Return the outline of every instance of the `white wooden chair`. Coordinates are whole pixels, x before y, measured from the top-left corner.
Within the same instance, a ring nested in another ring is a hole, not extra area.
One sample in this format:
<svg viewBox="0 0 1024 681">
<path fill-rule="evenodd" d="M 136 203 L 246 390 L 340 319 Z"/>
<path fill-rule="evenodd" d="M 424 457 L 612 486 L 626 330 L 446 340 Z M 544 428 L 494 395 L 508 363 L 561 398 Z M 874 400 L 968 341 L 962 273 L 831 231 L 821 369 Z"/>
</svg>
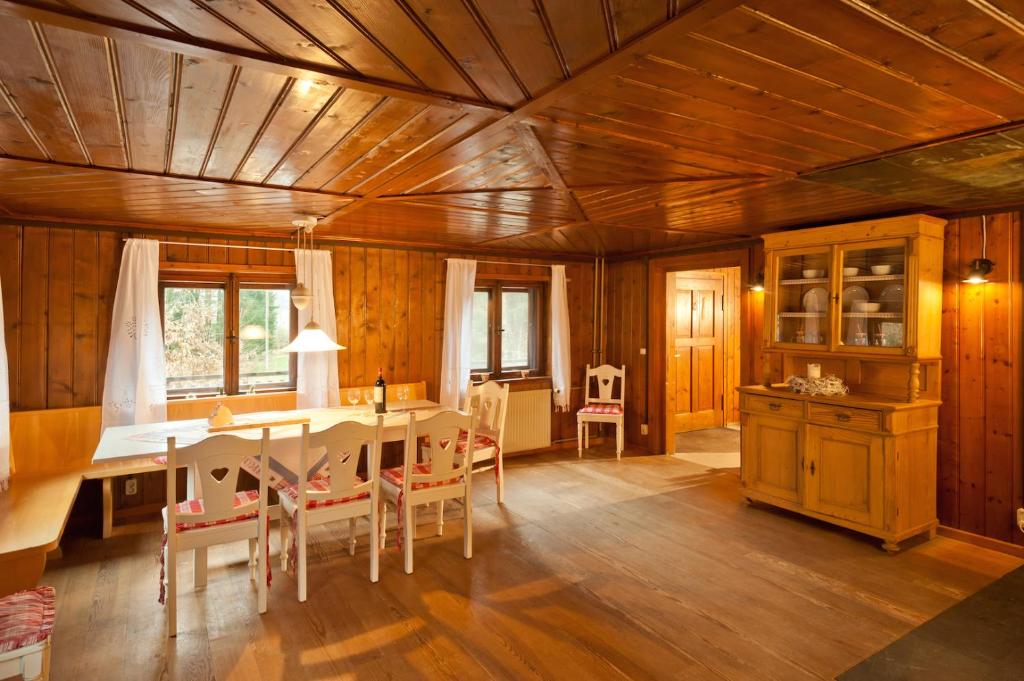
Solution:
<svg viewBox="0 0 1024 681">
<path fill-rule="evenodd" d="M 357 518 L 366 517 L 370 523 L 370 582 L 377 582 L 379 573 L 378 523 L 379 501 L 379 474 L 384 416 L 379 414 L 375 425 L 367 425 L 357 422 L 343 422 L 323 431 L 311 434 L 307 423 L 303 427 L 299 461 L 299 482 L 284 489 L 280 496 L 282 515 L 280 526 L 282 571 L 287 569 L 291 550 L 295 550 L 295 559 L 299 602 L 305 602 L 307 597 L 307 542 L 310 527 L 343 520 L 349 520 L 349 554 L 354 555 L 356 546 L 355 531 Z M 327 475 L 308 479 L 310 451 L 325 450 L 328 461 Z M 356 471 L 365 445 L 367 479 L 360 478 Z"/>
<path fill-rule="evenodd" d="M 228 435 L 218 435 L 187 447 L 177 448 L 174 436 L 167 439 L 167 506 L 163 509 L 165 540 L 162 571 L 166 575 L 166 596 L 168 612 L 168 635 L 176 636 L 177 555 L 181 551 L 194 550 L 194 583 L 196 587 L 205 586 L 207 577 L 207 550 L 209 546 L 244 540 L 249 540 L 250 575 L 256 582 L 258 613 L 267 611 L 267 591 L 270 566 L 268 560 L 268 491 L 266 458 L 270 440 L 269 429 L 264 427 L 260 441 Z M 260 466 L 259 490 L 236 492 L 239 471 L 246 456 L 258 459 Z M 172 473 L 179 467 L 192 467 L 196 497 L 177 504 L 177 476 Z M 164 574 L 161 574 L 161 602 L 164 601 Z"/>
<path fill-rule="evenodd" d="M 577 412 L 578 432 L 578 456 L 582 457 L 583 448 L 589 448 L 589 423 L 613 423 L 616 429 L 616 451 L 617 459 L 621 460 L 624 441 L 624 406 L 625 384 L 625 364 L 618 368 L 608 365 L 602 365 L 592 369 L 588 363 L 584 387 L 585 405 Z M 596 379 L 597 395 L 593 397 L 591 387 L 591 378 Z M 615 378 L 619 379 L 618 398 L 614 397 Z"/>
<path fill-rule="evenodd" d="M 475 446 L 473 452 L 474 472 L 496 469 L 497 497 L 498 503 L 504 503 L 503 451 L 505 427 L 510 389 L 508 384 L 501 384 L 496 381 L 488 381 L 477 385 L 470 384 L 466 401 L 464 411 L 476 414 L 475 433 Z M 465 448 L 466 439 L 464 433 L 459 446 Z M 475 464 L 490 461 L 494 463 L 477 467 Z"/>
<path fill-rule="evenodd" d="M 53 587 L 43 586 L 11 594 L 0 599 L 0 678 L 5 679 L 16 676 L 27 681 L 45 681 L 49 678 L 51 639 L 55 615 L 55 592 Z"/>
<path fill-rule="evenodd" d="M 398 517 L 398 544 L 404 555 L 404 569 L 407 574 L 413 573 L 413 540 L 415 536 L 415 506 L 453 499 L 462 499 L 464 510 L 464 558 L 472 558 L 472 543 L 471 462 L 474 456 L 475 434 L 475 416 L 471 413 L 444 411 L 417 424 L 415 414 L 410 414 L 403 466 L 381 470 L 381 548 L 385 545 L 386 516 L 383 505 L 390 502 L 396 509 Z M 417 442 L 420 435 L 429 438 L 429 460 L 417 462 Z M 465 432 L 465 448 L 459 446 L 460 437 Z"/>
</svg>

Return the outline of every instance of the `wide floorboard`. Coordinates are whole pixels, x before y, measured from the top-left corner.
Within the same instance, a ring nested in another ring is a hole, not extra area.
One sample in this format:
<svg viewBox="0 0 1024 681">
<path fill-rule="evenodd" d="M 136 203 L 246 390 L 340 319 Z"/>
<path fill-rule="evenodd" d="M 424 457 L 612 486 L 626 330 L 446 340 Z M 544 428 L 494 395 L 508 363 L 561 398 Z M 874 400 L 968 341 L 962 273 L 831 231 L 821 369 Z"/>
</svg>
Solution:
<svg viewBox="0 0 1024 681">
<path fill-rule="evenodd" d="M 346 525 L 315 532 L 311 550 L 308 603 L 297 603 L 294 578 L 277 569 L 277 531 L 271 531 L 275 569 L 268 614 L 258 616 L 243 543 L 211 550 L 208 587 L 192 590 L 190 558 L 180 560 L 179 637 L 166 639 L 164 610 L 157 604 L 159 535 L 70 540 L 43 578 L 59 590 L 52 679 L 507 679 L 830 679 L 1021 563 L 1018 559 L 940 537 L 888 557 L 872 539 L 742 500 L 736 471 L 714 471 L 670 457 L 625 456 L 621 463 L 605 449 L 577 461 L 575 451 L 510 460 L 505 505 L 496 505 L 491 474 L 477 474 L 474 498 L 475 557 L 469 562 L 462 557 L 461 508 L 451 507 L 444 537 L 431 537 L 433 525 L 421 525 L 414 575 L 404 575 L 391 530 L 379 584 L 370 584 L 365 537 L 353 558 L 345 550 Z"/>
</svg>

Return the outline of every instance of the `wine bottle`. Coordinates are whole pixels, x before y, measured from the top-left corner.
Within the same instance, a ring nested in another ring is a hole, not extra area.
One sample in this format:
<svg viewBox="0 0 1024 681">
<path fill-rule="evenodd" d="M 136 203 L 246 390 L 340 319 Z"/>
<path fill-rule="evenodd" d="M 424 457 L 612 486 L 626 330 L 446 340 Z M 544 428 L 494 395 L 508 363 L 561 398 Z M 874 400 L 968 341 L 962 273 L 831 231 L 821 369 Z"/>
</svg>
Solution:
<svg viewBox="0 0 1024 681">
<path fill-rule="evenodd" d="M 374 385 L 374 403 L 375 413 L 380 414 L 386 413 L 386 383 L 383 377 L 382 368 L 379 367 L 378 376 Z"/>
</svg>

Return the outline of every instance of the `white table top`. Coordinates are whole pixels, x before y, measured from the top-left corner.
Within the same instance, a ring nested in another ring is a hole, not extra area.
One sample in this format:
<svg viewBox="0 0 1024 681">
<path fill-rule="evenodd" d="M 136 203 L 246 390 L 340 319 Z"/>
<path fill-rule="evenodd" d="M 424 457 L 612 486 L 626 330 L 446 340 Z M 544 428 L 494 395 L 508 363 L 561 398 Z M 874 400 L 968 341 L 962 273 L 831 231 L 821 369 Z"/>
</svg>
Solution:
<svg viewBox="0 0 1024 681">
<path fill-rule="evenodd" d="M 104 431 L 91 461 L 95 464 L 133 459 L 166 453 L 166 438 L 174 435 L 179 446 L 189 445 L 212 436 L 208 431 L 206 418 L 166 422 L 112 427 Z M 364 405 L 354 407 L 342 407 L 254 413 L 236 415 L 236 421 L 271 421 L 277 419 L 309 417 L 311 432 L 317 432 L 326 429 L 342 421 L 353 420 L 368 424 L 376 423 L 376 415 Z M 390 410 L 385 416 L 385 441 L 401 441 L 405 439 L 409 412 L 415 413 L 417 420 L 424 420 L 443 410 L 438 403 L 427 400 L 409 400 L 397 410 Z M 301 425 L 271 427 L 271 441 L 296 440 L 301 436 Z M 230 435 L 253 439 L 262 437 L 261 429 L 233 430 Z"/>
</svg>

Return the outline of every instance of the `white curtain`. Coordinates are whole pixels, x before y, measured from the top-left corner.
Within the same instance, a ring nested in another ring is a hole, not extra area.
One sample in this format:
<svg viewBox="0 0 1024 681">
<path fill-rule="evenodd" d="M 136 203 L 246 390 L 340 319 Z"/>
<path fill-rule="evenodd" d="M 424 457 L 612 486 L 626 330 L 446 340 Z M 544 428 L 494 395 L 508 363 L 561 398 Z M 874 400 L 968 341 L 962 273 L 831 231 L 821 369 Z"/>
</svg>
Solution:
<svg viewBox="0 0 1024 681">
<path fill-rule="evenodd" d="M 166 421 L 166 378 L 164 346 L 159 303 L 159 244 L 156 240 L 128 239 L 123 251 L 114 305 L 104 388 L 102 421 L 103 427 L 159 422 Z"/>
<path fill-rule="evenodd" d="M 448 259 L 447 266 L 445 297 L 444 328 L 440 385 L 440 401 L 443 406 L 453 409 L 459 409 L 466 397 L 471 368 L 472 322 L 473 296 L 475 285 L 476 260 Z"/>
<path fill-rule="evenodd" d="M 551 297 L 550 304 L 551 324 L 551 361 L 553 396 L 556 411 L 565 411 L 569 409 L 570 387 L 570 332 L 565 267 L 560 265 L 553 265 L 551 269 Z"/>
<path fill-rule="evenodd" d="M 312 302 L 306 309 L 298 311 L 298 331 L 302 330 L 309 321 L 315 320 L 331 340 L 337 342 L 337 332 L 336 313 L 334 301 L 332 263 L 330 252 L 322 250 L 297 249 L 295 253 L 297 281 L 306 284 L 312 295 Z M 340 406 L 338 363 L 337 351 L 307 352 L 297 354 L 297 408 L 319 408 Z"/>
<path fill-rule="evenodd" d="M 10 447 L 9 416 L 10 412 L 9 393 L 9 371 L 6 348 L 2 290 L 0 287 L 0 493 L 8 488 L 10 473 Z"/>
</svg>

